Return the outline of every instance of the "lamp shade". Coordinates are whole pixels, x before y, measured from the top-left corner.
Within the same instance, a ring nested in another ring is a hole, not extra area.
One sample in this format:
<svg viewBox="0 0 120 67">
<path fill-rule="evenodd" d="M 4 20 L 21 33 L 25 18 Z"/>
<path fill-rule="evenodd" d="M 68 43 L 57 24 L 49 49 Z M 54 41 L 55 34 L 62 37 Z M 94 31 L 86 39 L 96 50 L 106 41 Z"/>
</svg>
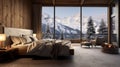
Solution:
<svg viewBox="0 0 120 67">
<path fill-rule="evenodd" d="M 33 36 L 36 37 L 36 34 L 34 32 Z"/>
<path fill-rule="evenodd" d="M 4 34 L 0 34 L 0 41 L 5 41 L 6 39 L 6 35 Z"/>
</svg>

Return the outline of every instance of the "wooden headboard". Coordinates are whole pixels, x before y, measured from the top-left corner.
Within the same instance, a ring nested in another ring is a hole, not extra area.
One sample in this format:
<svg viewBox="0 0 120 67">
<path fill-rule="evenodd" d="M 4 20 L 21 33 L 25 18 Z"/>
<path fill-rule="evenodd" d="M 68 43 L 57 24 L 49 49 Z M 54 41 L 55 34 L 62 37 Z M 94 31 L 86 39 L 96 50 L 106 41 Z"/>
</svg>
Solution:
<svg viewBox="0 0 120 67">
<path fill-rule="evenodd" d="M 5 27 L 4 30 L 4 34 L 6 34 L 6 38 L 5 45 L 11 45 L 12 42 L 11 41 L 10 36 L 17 36 L 28 35 L 32 35 L 33 33 L 33 31 L 29 29 L 25 29 L 15 28 L 11 28 Z"/>
</svg>

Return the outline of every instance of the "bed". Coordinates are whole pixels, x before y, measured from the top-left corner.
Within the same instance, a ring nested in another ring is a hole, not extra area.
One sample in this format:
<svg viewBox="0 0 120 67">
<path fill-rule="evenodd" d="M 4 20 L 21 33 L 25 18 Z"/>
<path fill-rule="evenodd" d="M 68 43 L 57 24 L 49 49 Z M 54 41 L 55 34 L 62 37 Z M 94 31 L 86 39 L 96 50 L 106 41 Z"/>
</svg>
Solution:
<svg viewBox="0 0 120 67">
<path fill-rule="evenodd" d="M 71 42 L 72 41 L 67 40 L 63 40 L 47 39 L 43 39 L 39 40 L 35 37 L 32 36 L 33 32 L 32 30 L 27 29 L 11 28 L 4 28 L 4 32 L 7 36 L 7 41 L 6 39 L 5 44 L 8 44 L 6 45 L 10 44 L 11 48 L 16 48 L 20 49 L 17 51 L 19 51 L 19 55 L 35 56 L 46 57 L 50 57 L 54 58 L 52 57 L 63 56 L 69 56 L 74 55 L 74 49 L 72 49 Z"/>
</svg>

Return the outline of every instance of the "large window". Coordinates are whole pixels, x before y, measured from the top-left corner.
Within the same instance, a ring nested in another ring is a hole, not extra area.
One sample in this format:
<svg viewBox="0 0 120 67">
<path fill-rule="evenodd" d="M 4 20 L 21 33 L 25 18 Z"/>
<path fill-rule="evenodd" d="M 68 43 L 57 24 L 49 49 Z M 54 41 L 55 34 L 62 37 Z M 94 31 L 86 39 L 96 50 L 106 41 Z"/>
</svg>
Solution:
<svg viewBox="0 0 120 67">
<path fill-rule="evenodd" d="M 42 10 L 42 27 L 41 25 L 42 29 L 42 38 L 45 38 L 43 39 L 48 38 L 53 38 L 54 28 L 54 8 L 52 7 L 43 7 Z"/>
<path fill-rule="evenodd" d="M 54 34 L 56 39 L 63 39 L 61 38 L 68 39 L 78 39 L 83 38 L 81 39 L 95 38 L 97 36 L 101 37 L 106 36 L 107 36 L 108 32 L 107 29 L 108 31 L 107 26 L 108 28 L 107 19 L 107 7 L 82 7 L 82 22 L 80 22 L 80 7 L 55 7 L 55 19 L 54 16 L 54 7 L 42 7 L 42 28 L 43 38 L 53 38 L 53 36 Z M 80 34 L 82 34 L 82 37 L 80 37 Z M 54 23 L 54 18 L 55 20 L 55 26 Z M 82 28 L 82 32 L 81 30 L 80 28 Z M 83 25 L 80 25 L 81 24 Z M 81 26 L 83 27 L 80 27 Z M 54 33 L 55 31 L 55 34 Z"/>
<path fill-rule="evenodd" d="M 105 37 L 103 38 L 107 39 L 108 31 L 107 16 L 107 7 L 82 7 L 82 38 L 85 39 L 89 39 L 97 37 L 95 36 L 100 37 Z"/>
<path fill-rule="evenodd" d="M 55 21 L 56 19 L 55 24 L 55 33 L 56 39 L 63 39 L 61 38 L 68 39 L 79 39 L 80 37 L 80 14 L 79 7 L 56 7 L 55 15 L 56 15 Z"/>
<path fill-rule="evenodd" d="M 117 36 L 116 38 L 117 33 L 116 28 L 117 27 L 115 23 L 115 7 L 112 7 L 112 13 L 111 17 L 112 21 L 112 40 L 111 38 L 112 42 L 116 42 L 117 40 Z"/>
</svg>

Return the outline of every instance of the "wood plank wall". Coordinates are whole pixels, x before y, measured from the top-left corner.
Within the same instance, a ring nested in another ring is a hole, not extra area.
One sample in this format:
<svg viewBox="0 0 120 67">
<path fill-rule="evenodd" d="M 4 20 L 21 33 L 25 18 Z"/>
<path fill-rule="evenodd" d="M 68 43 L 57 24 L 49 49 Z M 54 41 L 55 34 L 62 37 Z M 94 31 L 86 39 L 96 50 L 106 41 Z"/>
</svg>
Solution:
<svg viewBox="0 0 120 67">
<path fill-rule="evenodd" d="M 42 21 L 41 23 L 42 10 L 42 5 L 40 4 L 33 4 L 33 23 L 34 21 L 33 28 L 33 32 L 37 34 L 37 38 L 40 39 L 41 39 L 42 35 L 41 29 L 42 31 L 41 26 Z"/>
<path fill-rule="evenodd" d="M 32 21 L 32 3 L 31 2 L 33 1 L 29 0 L 0 0 L 0 23 L 1 23 L 6 27 L 22 28 L 25 29 L 32 29 L 32 26 L 31 28 L 32 25 L 31 26 Z"/>
</svg>

